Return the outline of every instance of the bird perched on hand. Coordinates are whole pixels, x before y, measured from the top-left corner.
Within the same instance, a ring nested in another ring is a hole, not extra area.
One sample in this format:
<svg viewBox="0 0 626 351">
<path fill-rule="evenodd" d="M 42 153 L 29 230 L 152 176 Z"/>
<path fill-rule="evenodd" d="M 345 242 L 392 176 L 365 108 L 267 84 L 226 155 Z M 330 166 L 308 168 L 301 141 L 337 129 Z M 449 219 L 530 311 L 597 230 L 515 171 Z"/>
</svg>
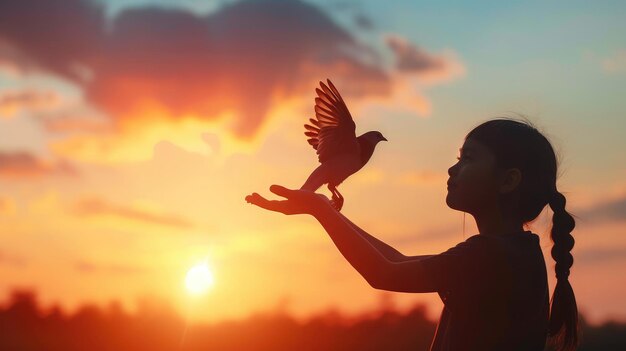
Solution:
<svg viewBox="0 0 626 351">
<path fill-rule="evenodd" d="M 355 133 L 356 126 L 343 99 L 331 81 L 327 79 L 328 86 L 320 81 L 320 88 L 316 88 L 317 97 L 315 99 L 315 118 L 309 118 L 310 124 L 304 124 L 306 137 L 309 137 L 308 142 L 316 150 L 320 164 L 310 175 L 300 189 L 304 190 L 315 191 L 323 185 L 327 185 L 332 194 L 332 204 L 339 212 L 343 205 L 344 199 L 337 188 L 344 180 L 361 169 L 370 159 L 378 142 L 388 140 L 378 131 L 369 131 L 357 137 Z"/>
</svg>

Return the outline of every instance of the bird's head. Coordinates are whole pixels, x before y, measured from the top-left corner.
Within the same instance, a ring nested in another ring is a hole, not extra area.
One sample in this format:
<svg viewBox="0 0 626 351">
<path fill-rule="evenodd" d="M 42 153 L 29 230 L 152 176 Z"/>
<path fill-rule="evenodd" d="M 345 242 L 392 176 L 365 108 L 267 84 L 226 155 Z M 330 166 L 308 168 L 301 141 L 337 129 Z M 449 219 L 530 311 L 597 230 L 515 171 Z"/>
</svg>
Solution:
<svg viewBox="0 0 626 351">
<path fill-rule="evenodd" d="M 387 139 L 383 136 L 381 132 L 377 131 L 369 131 L 362 136 L 368 141 L 374 145 L 381 141 L 387 141 Z"/>
</svg>

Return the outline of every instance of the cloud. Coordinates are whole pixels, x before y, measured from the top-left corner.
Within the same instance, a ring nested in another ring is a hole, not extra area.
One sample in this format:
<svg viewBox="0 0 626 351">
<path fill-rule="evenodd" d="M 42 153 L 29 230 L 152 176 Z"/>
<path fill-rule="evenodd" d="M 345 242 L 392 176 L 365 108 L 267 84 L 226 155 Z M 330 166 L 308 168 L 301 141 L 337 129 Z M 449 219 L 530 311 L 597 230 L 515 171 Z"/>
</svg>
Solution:
<svg viewBox="0 0 626 351">
<path fill-rule="evenodd" d="M 54 161 L 56 162 L 42 160 L 27 152 L 6 152 L 0 151 L 0 177 L 15 178 L 48 176 L 52 175 L 71 176 L 76 176 L 79 174 L 77 169 L 70 163 L 64 160 Z"/>
<path fill-rule="evenodd" d="M 406 39 L 397 34 L 389 34 L 385 36 L 385 41 L 395 57 L 395 69 L 389 71 L 388 75 L 392 83 L 388 93 L 367 97 L 367 110 L 380 106 L 398 112 L 408 112 L 421 117 L 428 117 L 432 111 L 432 106 L 430 101 L 424 94 L 425 89 L 431 86 L 451 81 L 465 75 L 466 69 L 462 62 L 452 50 L 446 50 L 440 54 L 431 54 L 413 44 Z"/>
<path fill-rule="evenodd" d="M 193 114 L 198 118 L 213 119 L 225 111 L 237 111 L 231 129 L 240 138 L 251 137 L 260 127 L 271 105 L 273 96 L 278 93 L 295 94 L 324 73 L 331 73 L 321 68 L 335 66 L 337 70 L 349 73 L 350 77 L 366 83 L 370 80 L 385 80 L 381 67 L 360 63 L 357 55 L 367 55 L 367 51 L 316 7 L 297 1 L 243 1 L 224 6 L 215 13 L 202 16 L 179 10 L 152 8 L 133 9 L 122 12 L 110 25 L 111 30 L 106 33 L 102 8 L 84 1 L 27 0 L 18 2 L 3 3 L 0 7 L 0 35 L 31 57 L 40 65 L 83 86 L 89 99 L 108 111 L 115 119 L 137 118 L 150 106 L 159 106 L 173 118 Z M 80 69 L 93 72 L 93 79 L 87 82 Z M 38 26 L 24 26 L 23 23 L 38 23 Z"/>
<path fill-rule="evenodd" d="M 6 197 L 0 197 L 0 215 L 11 215 L 15 214 L 16 210 L 16 207 L 15 202 L 13 199 Z"/>
<path fill-rule="evenodd" d="M 364 30 L 371 30 L 375 29 L 375 27 L 373 21 L 367 16 L 361 13 L 358 13 L 354 15 L 354 22 L 357 27 L 358 28 Z"/>
<path fill-rule="evenodd" d="M 359 98 L 386 97 L 404 89 L 406 82 L 396 83 L 399 74 L 411 74 L 425 79 L 454 77 L 457 61 L 445 55 L 431 55 L 396 36 L 392 46 L 401 63 L 396 68 L 385 66 L 378 50 L 356 40 L 352 34 L 338 25 L 318 7 L 301 1 L 286 0 L 242 1 L 226 4 L 209 14 L 199 15 L 186 11 L 153 7 L 129 9 L 121 12 L 107 24 L 102 7 L 92 2 L 76 0 L 25 0 L 0 3 L 0 40 L 29 61 L 28 66 L 46 70 L 73 82 L 82 88 L 86 101 L 107 113 L 123 143 L 126 137 L 155 144 L 153 125 L 165 130 L 176 130 L 180 120 L 202 128 L 196 135 L 216 126 L 224 129 L 234 138 L 248 142 L 260 133 L 274 110 L 287 101 L 311 95 L 312 89 L 320 79 L 331 78 L 346 96 Z M 74 139 L 54 150 L 69 155 L 78 150 L 111 150 L 115 135 L 96 141 L 106 146 L 93 145 L 94 140 Z M 420 92 L 413 92 L 415 99 L 408 97 L 394 102 L 418 104 L 411 108 L 425 114 L 431 109 Z M 37 23 L 37 26 L 25 26 L 24 23 Z"/>
<path fill-rule="evenodd" d="M 21 72 L 19 67 L 14 59 L 10 59 L 5 56 L 2 51 L 2 47 L 0 45 L 0 75 L 2 75 L 13 78 L 20 76 Z"/>
<path fill-rule="evenodd" d="M 36 61 L 18 49 L 2 36 L 2 30 L 0 29 L 0 74 L 0 78 L 21 78 L 30 73 L 37 70 L 38 65 L 37 65 Z M 4 24 L 0 23 L 0 27 Z M 0 4 L 1 7 L 5 4 Z"/>
<path fill-rule="evenodd" d="M 113 132 L 111 124 L 106 121 L 99 120 L 88 117 L 80 113 L 75 114 L 71 113 L 65 114 L 49 114 L 38 116 L 44 128 L 51 133 L 77 133 L 100 134 Z"/>
<path fill-rule="evenodd" d="M 422 80 L 427 80 L 432 82 L 449 80 L 465 73 L 464 67 L 452 51 L 447 51 L 439 55 L 432 54 L 421 48 L 411 43 L 407 40 L 396 34 L 390 34 L 385 37 L 386 43 L 395 55 L 395 64 L 398 71 L 406 73 L 411 73 L 419 75 Z"/>
<path fill-rule="evenodd" d="M 161 225 L 184 229 L 193 228 L 195 225 L 189 220 L 183 217 L 174 214 L 160 213 L 132 207 L 113 204 L 97 198 L 84 198 L 76 203 L 73 209 L 76 214 L 86 216 L 100 215 L 111 215 L 138 221 L 146 222 Z"/>
<path fill-rule="evenodd" d="M 403 234 L 394 239 L 394 242 L 401 244 L 417 244 L 422 243 L 425 241 L 437 241 L 446 240 L 454 238 L 461 238 L 461 232 L 457 224 L 452 225 L 428 228 L 422 228 L 418 230 Z"/>
<path fill-rule="evenodd" d="M 355 182 L 359 183 L 363 185 L 368 185 L 375 184 L 383 182 L 387 175 L 381 168 L 368 167 L 359 171 L 354 177 Z"/>
<path fill-rule="evenodd" d="M 587 263 L 592 263 L 609 261 L 622 259 L 626 259 L 626 248 L 613 247 L 609 248 L 599 248 L 591 249 L 580 252 L 575 253 L 574 256 L 575 261 L 583 261 Z"/>
<path fill-rule="evenodd" d="M 21 256 L 5 252 L 0 250 L 0 264 L 8 265 L 18 267 L 22 267 L 26 265 L 27 264 L 26 260 L 22 257 Z"/>
<path fill-rule="evenodd" d="M 99 48 L 103 42 L 104 28 L 104 14 L 101 8 L 89 1 L 73 0 L 26 0 L 22 1 L 6 1 L 0 2 L 0 37 L 7 43 L 12 46 L 9 50 L 13 51 L 17 50 L 29 58 L 27 68 L 45 68 L 71 79 L 80 79 L 78 72 L 79 63 L 85 63 L 93 61 L 101 52 Z"/>
<path fill-rule="evenodd" d="M 431 171 L 432 170 L 416 170 L 414 171 L 409 171 L 403 172 L 397 175 L 396 178 L 397 183 L 401 185 L 410 185 L 414 186 L 421 185 L 444 185 L 448 177 L 447 173 Z"/>
<path fill-rule="evenodd" d="M 578 216 L 586 220 L 599 222 L 614 221 L 626 221 L 626 196 L 622 196 L 614 199 L 608 200 L 590 207 L 578 212 Z"/>
<path fill-rule="evenodd" d="M 616 52 L 613 56 L 605 59 L 601 63 L 603 68 L 605 72 L 610 73 L 615 73 L 617 74 L 622 73 L 626 73 L 626 49 L 621 49 Z"/>
<path fill-rule="evenodd" d="M 97 264 L 92 262 L 84 261 L 78 261 L 74 263 L 75 269 L 83 273 L 93 273 L 116 274 L 139 274 L 147 272 L 147 269 L 135 266 L 119 264 Z"/>
<path fill-rule="evenodd" d="M 51 110 L 61 105 L 61 97 L 54 91 L 43 91 L 28 89 L 24 90 L 4 91 L 0 91 L 0 117 L 11 117 L 18 113 L 20 110 L 42 111 Z"/>
</svg>

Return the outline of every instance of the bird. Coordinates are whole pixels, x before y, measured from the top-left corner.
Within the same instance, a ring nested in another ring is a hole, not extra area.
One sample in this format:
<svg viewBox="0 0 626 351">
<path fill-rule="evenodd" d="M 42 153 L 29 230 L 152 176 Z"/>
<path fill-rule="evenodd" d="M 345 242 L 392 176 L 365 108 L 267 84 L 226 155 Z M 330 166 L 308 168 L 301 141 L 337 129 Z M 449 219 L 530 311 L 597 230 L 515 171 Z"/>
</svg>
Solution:
<svg viewBox="0 0 626 351">
<path fill-rule="evenodd" d="M 308 137 L 307 141 L 316 151 L 320 165 L 311 173 L 299 190 L 317 191 L 325 183 L 332 194 L 331 204 L 339 212 L 344 205 L 344 198 L 337 189 L 342 182 L 365 166 L 372 156 L 377 145 L 381 141 L 388 141 L 380 131 L 369 131 L 357 137 L 355 123 L 345 103 L 338 90 L 328 78 L 327 85 L 320 81 L 320 87 L 315 89 L 317 95 L 314 106 L 315 118 L 309 118 L 309 123 L 304 124 L 305 130 L 304 134 Z"/>
</svg>

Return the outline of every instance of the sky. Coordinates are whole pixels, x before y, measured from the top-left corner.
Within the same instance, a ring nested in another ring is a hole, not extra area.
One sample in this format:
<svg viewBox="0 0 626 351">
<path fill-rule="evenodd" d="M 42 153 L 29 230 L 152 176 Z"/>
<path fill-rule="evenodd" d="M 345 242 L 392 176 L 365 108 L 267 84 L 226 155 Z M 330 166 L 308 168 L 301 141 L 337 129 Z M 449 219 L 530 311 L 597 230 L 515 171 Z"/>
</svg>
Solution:
<svg viewBox="0 0 626 351">
<path fill-rule="evenodd" d="M 437 318 L 443 306 L 437 294 L 384 293 L 370 287 L 343 258 L 323 229 L 312 217 L 279 215 L 247 204 L 243 198 L 254 191 L 268 196 L 271 183 L 298 189 L 317 165 L 317 156 L 305 139 L 303 124 L 312 117 L 316 85 L 329 77 L 343 95 L 357 126 L 357 134 L 379 129 L 389 141 L 379 145 L 369 164 L 338 187 L 346 200 L 341 212 L 362 228 L 408 255 L 437 254 L 478 233 L 472 217 L 445 206 L 447 169 L 454 164 L 466 133 L 488 118 L 526 116 L 552 141 L 560 160 L 557 187 L 567 198 L 567 210 L 576 216 L 574 262 L 570 276 L 580 310 L 592 323 L 626 319 L 626 279 L 622 273 L 626 262 L 626 140 L 626 100 L 626 3 L 618 1 L 493 2 L 489 1 L 206 1 L 124 0 L 91 2 L 79 0 L 0 1 L 0 224 L 0 301 L 16 288 L 35 289 L 44 305 L 60 304 L 70 311 L 85 303 L 106 304 L 118 300 L 129 310 L 140 308 L 142 301 L 156 299 L 199 321 L 220 321 L 280 307 L 300 317 L 331 308 L 354 314 L 391 299 L 401 308 L 420 302 L 428 304 L 431 318 Z M 551 213 L 548 207 L 528 228 L 540 236 L 552 291 L 555 283 L 549 228 Z M 185 287 L 186 272 L 205 261 L 215 281 L 207 293 L 193 296 Z"/>
</svg>

